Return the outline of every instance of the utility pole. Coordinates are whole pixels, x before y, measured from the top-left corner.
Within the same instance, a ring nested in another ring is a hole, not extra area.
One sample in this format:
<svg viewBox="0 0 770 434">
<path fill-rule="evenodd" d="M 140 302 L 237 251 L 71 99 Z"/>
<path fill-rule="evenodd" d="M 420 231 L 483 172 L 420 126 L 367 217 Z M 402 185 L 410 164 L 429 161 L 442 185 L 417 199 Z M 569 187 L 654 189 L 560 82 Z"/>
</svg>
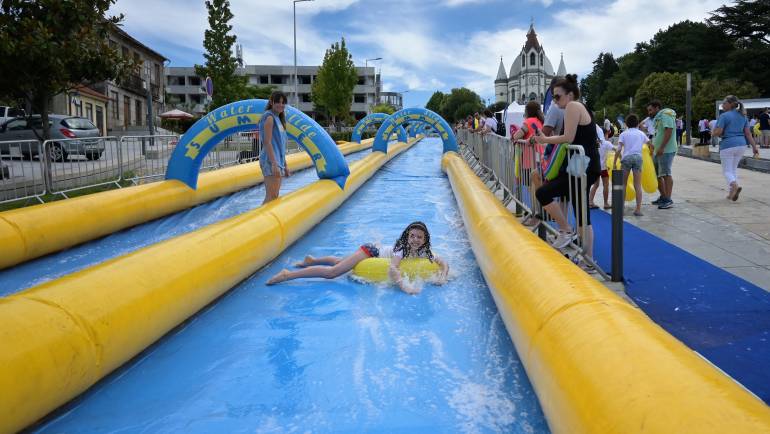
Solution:
<svg viewBox="0 0 770 434">
<path fill-rule="evenodd" d="M 295 101 L 294 107 L 298 108 L 299 103 L 298 92 L 298 84 L 297 65 L 296 32 L 296 4 L 300 2 L 312 1 L 314 0 L 293 0 L 293 14 L 294 48 L 294 103 Z"/>
</svg>

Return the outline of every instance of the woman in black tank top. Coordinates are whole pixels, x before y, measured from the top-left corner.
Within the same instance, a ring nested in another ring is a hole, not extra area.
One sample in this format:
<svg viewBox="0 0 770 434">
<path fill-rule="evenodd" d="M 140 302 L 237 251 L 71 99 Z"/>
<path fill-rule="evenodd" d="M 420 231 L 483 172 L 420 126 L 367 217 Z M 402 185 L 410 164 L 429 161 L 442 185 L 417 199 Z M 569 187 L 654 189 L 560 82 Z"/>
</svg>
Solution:
<svg viewBox="0 0 770 434">
<path fill-rule="evenodd" d="M 543 144 L 552 144 L 569 143 L 582 146 L 586 157 L 590 159 L 586 169 L 587 182 L 584 186 L 570 187 L 569 177 L 566 171 L 567 163 L 563 164 L 562 169 L 557 178 L 541 186 L 536 192 L 536 197 L 545 210 L 552 216 L 559 226 L 559 235 L 553 244 L 555 248 L 562 249 L 576 239 L 577 235 L 569 223 L 560 206 L 553 199 L 571 195 L 578 225 L 583 227 L 583 246 L 588 257 L 593 257 L 593 233 L 590 220 L 590 211 L 586 208 L 586 222 L 582 222 L 582 209 L 587 201 L 590 187 L 600 175 L 601 170 L 595 124 L 592 115 L 579 100 L 580 93 L 575 74 L 555 82 L 553 89 L 553 101 L 561 108 L 565 110 L 564 129 L 563 135 L 546 137 L 542 135 L 534 137 L 537 142 Z M 591 267 L 584 267 L 588 272 Z"/>
</svg>

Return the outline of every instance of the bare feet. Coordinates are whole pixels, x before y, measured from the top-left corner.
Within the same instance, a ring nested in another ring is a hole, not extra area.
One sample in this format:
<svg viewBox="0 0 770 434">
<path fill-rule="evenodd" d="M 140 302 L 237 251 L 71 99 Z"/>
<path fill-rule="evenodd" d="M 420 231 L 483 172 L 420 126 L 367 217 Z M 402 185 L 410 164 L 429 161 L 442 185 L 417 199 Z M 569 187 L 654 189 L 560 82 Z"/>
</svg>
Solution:
<svg viewBox="0 0 770 434">
<path fill-rule="evenodd" d="M 315 259 L 312 255 L 307 255 L 304 259 L 303 261 L 295 263 L 294 266 L 300 268 L 302 268 L 310 266 L 315 264 Z"/>
<path fill-rule="evenodd" d="M 285 269 L 283 269 L 272 277 L 266 282 L 267 285 L 271 285 L 275 284 L 280 283 L 287 280 L 289 277 L 289 270 Z"/>
</svg>

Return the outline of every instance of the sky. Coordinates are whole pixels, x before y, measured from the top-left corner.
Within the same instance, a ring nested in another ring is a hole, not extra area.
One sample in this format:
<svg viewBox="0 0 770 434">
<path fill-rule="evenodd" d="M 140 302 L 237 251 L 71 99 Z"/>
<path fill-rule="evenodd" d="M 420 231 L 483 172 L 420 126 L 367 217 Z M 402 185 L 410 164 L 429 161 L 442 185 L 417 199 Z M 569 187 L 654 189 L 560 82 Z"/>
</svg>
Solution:
<svg viewBox="0 0 770 434">
<path fill-rule="evenodd" d="M 727 0 L 421 0 L 316 0 L 296 4 L 298 65 L 320 65 L 326 49 L 343 37 L 356 65 L 364 66 L 366 59 L 383 58 L 368 64 L 381 70 L 384 90 L 404 92 L 404 107 L 423 106 L 436 90 L 448 93 L 452 88 L 467 87 L 479 94 L 485 102 L 494 102 L 494 82 L 502 55 L 506 73 L 525 42 L 526 34 L 532 20 L 541 43 L 555 70 L 562 52 L 568 73 L 577 73 L 579 79 L 591 71 L 593 60 L 602 52 L 611 52 L 617 57 L 632 50 L 636 43 L 651 39 L 657 31 L 685 19 L 701 21 Z M 118 0 L 109 12 L 124 15 L 123 28 L 135 38 L 171 60 L 168 66 L 190 66 L 203 63 L 203 34 L 208 27 L 206 6 L 203 0 Z M 233 17 L 230 23 L 243 51 L 245 64 L 253 65 L 293 65 L 293 35 L 292 0 L 230 0 Z"/>
</svg>

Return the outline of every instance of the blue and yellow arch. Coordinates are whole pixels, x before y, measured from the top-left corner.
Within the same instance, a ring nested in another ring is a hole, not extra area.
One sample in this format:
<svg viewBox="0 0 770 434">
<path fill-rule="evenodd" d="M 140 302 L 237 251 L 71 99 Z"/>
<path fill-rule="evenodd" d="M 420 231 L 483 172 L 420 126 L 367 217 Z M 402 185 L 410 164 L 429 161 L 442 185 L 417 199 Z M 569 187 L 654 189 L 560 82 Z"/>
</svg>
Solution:
<svg viewBox="0 0 770 434">
<path fill-rule="evenodd" d="M 372 113 L 363 118 L 355 126 L 351 138 L 351 142 L 356 142 L 360 143 L 363 132 L 367 127 L 373 124 L 381 124 L 390 116 L 385 113 Z M 401 125 L 396 130 L 398 140 L 402 142 L 407 142 L 408 138 L 407 132 Z"/>
<path fill-rule="evenodd" d="M 204 157 L 212 148 L 226 137 L 240 131 L 255 130 L 269 101 L 260 99 L 251 99 L 228 104 L 209 113 L 198 121 L 182 136 L 171 157 L 166 174 L 166 179 L 175 179 L 183 182 L 193 189 L 196 189 L 199 170 Z M 319 178 L 334 180 L 342 189 L 350 172 L 346 162 L 334 141 L 324 129 L 311 118 L 295 108 L 286 106 L 286 131 L 288 136 L 295 141 L 311 156 Z"/>
<path fill-rule="evenodd" d="M 373 151 L 387 152 L 388 139 L 394 130 L 406 122 L 428 125 L 440 136 L 443 142 L 443 152 L 447 152 L 452 151 L 457 152 L 457 141 L 451 128 L 447 122 L 439 115 L 427 109 L 421 108 L 408 108 L 399 111 L 388 117 L 386 121 L 379 127 L 373 146 Z"/>
</svg>

